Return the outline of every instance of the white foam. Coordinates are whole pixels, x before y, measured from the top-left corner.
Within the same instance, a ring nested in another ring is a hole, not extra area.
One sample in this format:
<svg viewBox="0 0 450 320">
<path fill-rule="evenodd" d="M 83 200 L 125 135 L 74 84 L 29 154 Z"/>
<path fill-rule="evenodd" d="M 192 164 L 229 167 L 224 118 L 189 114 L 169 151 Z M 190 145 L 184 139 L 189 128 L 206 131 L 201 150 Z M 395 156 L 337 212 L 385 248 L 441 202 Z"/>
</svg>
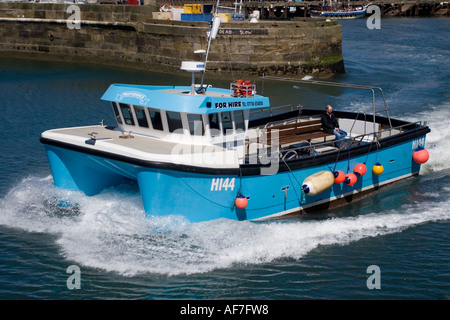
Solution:
<svg viewBox="0 0 450 320">
<path fill-rule="evenodd" d="M 428 106 L 424 112 L 410 116 L 405 120 L 412 121 L 426 121 L 431 130 L 426 139 L 426 148 L 430 154 L 430 160 L 421 167 L 421 174 L 427 174 L 437 172 L 443 172 L 450 169 L 450 131 L 448 127 L 448 119 L 450 119 L 450 102 L 444 102 L 440 104 L 432 106 Z"/>
<path fill-rule="evenodd" d="M 410 203 L 388 212 L 367 214 L 354 217 L 304 221 L 259 223 L 234 221 L 223 219 L 200 223 L 190 223 L 181 216 L 154 217 L 150 218 L 145 216 L 136 190 L 124 188 L 109 190 L 95 197 L 87 197 L 77 192 L 63 190 L 53 187 L 51 178 L 41 179 L 30 177 L 11 190 L 0 202 L 0 224 L 29 231 L 55 234 L 63 256 L 70 261 L 74 261 L 81 267 L 92 267 L 129 276 L 145 273 L 170 275 L 202 273 L 243 264 L 263 264 L 285 258 L 300 259 L 320 245 L 345 244 L 365 238 L 394 233 L 419 224 L 450 218 L 450 200 L 429 202 L 425 209 L 422 203 Z M 60 200 L 74 204 L 62 208 L 57 205 Z M 435 200 L 436 194 L 429 197 Z"/>
</svg>

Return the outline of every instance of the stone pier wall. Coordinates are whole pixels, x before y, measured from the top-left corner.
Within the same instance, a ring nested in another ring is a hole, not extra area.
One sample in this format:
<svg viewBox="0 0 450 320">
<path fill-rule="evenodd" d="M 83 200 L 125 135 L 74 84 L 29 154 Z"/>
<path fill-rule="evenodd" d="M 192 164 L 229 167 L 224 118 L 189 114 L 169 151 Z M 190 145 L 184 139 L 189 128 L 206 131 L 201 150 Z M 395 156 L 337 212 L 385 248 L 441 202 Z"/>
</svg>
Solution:
<svg viewBox="0 0 450 320">
<path fill-rule="evenodd" d="M 73 12 L 67 13 L 68 4 L 10 3 L 0 3 L 0 55 L 38 58 L 43 59 L 77 61 L 120 66 L 167 72 L 178 72 L 182 60 L 203 60 L 193 51 L 207 48 L 206 34 L 210 25 L 205 22 L 193 22 L 154 20 L 151 13 L 157 9 L 151 6 L 93 5 L 80 5 L 80 20 L 79 29 L 74 28 Z M 300 77 L 306 74 L 325 76 L 344 72 L 342 52 L 342 33 L 341 26 L 335 22 L 329 22 L 306 19 L 292 21 L 264 21 L 254 24 L 247 21 L 222 23 L 219 34 L 211 47 L 208 63 L 208 70 L 217 75 L 231 72 L 235 74 L 278 75 Z"/>
</svg>

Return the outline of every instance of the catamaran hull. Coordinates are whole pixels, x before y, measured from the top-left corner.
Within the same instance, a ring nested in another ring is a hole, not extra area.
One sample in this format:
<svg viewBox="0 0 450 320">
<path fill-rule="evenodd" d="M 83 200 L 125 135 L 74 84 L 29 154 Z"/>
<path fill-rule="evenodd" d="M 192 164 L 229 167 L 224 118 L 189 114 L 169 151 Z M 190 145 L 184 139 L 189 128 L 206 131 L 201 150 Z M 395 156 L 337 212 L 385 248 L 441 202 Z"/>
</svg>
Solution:
<svg viewBox="0 0 450 320">
<path fill-rule="evenodd" d="M 306 166 L 298 162 L 281 162 L 277 172 L 270 175 L 261 175 L 256 165 L 240 169 L 216 170 L 199 167 L 182 167 L 173 168 L 161 163 L 141 161 L 131 162 L 111 154 L 96 154 L 81 147 L 76 148 L 47 139 L 41 139 L 45 146 L 55 185 L 62 188 L 82 191 L 89 196 L 93 196 L 112 186 L 120 184 L 127 180 L 137 181 L 142 198 L 144 210 L 149 216 L 182 215 L 192 222 L 206 221 L 221 218 L 244 220 L 275 219 L 299 213 L 306 213 L 319 209 L 325 209 L 337 204 L 348 203 L 362 195 L 375 190 L 384 185 L 419 174 L 420 165 L 413 160 L 413 152 L 419 146 L 424 146 L 425 134 L 377 149 L 373 145 L 358 151 L 355 155 L 335 154 L 324 158 L 318 157 L 311 160 Z M 320 171 L 341 171 L 345 173 L 353 172 L 355 166 L 363 162 L 367 168 L 367 173 L 359 177 L 354 185 L 343 183 L 333 183 L 331 187 L 313 197 L 302 190 L 302 183 L 308 177 Z M 248 199 L 248 205 L 243 209 L 236 208 L 235 201 L 239 192 Z M 378 161 L 385 168 L 381 175 L 372 174 L 372 168 Z M 339 160 L 330 161 L 332 157 Z"/>
</svg>

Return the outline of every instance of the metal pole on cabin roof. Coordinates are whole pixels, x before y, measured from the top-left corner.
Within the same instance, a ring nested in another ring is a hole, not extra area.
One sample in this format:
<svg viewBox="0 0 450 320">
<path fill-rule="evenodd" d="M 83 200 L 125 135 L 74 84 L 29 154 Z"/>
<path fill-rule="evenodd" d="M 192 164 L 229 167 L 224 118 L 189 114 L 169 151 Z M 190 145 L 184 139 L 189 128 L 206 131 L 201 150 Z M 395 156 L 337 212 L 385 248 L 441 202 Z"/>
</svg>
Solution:
<svg viewBox="0 0 450 320">
<path fill-rule="evenodd" d="M 215 8 L 214 12 L 210 25 L 208 36 L 208 42 L 207 49 L 205 57 L 205 61 L 204 66 L 205 68 L 202 73 L 200 89 L 198 91 L 203 90 L 204 78 L 205 75 L 207 62 L 210 49 L 211 42 L 212 40 L 211 33 L 213 29 L 214 24 L 214 20 L 217 15 L 220 2 L 220 0 L 217 0 L 216 8 Z"/>
</svg>

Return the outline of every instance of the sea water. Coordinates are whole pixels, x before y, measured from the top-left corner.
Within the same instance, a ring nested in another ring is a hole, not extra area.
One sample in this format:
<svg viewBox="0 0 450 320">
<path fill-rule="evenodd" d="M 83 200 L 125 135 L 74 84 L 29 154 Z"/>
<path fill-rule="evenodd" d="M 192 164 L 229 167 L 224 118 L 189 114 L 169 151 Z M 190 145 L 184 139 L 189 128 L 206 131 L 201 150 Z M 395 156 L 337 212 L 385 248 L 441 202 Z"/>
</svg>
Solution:
<svg viewBox="0 0 450 320">
<path fill-rule="evenodd" d="M 428 134 L 426 146 L 430 153 L 430 160 L 423 166 L 419 176 L 389 186 L 347 207 L 286 221 L 272 222 L 240 222 L 223 219 L 199 223 L 189 223 L 180 212 L 168 212 L 166 217 L 150 218 L 145 216 L 136 184 L 127 184 L 108 189 L 93 198 L 78 192 L 54 187 L 43 146 L 39 142 L 40 133 L 46 129 L 78 125 L 114 124 L 110 106 L 99 99 L 110 83 L 168 84 L 187 85 L 191 78 L 116 68 L 69 63 L 4 59 L 0 61 L 0 115 L 2 146 L 0 157 L 0 299 L 333 299 L 449 299 L 450 295 L 450 159 L 449 124 L 450 112 L 450 41 L 448 37 L 450 18 L 397 18 L 381 20 L 381 29 L 368 29 L 365 19 L 343 22 L 343 51 L 346 74 L 335 76 L 331 81 L 380 86 L 384 89 L 391 117 L 414 121 L 427 121 L 432 131 Z M 300 85 L 257 80 L 259 92 L 272 96 L 272 104 L 302 104 L 306 107 L 320 109 L 329 103 L 337 110 L 371 113 L 372 105 L 371 95 L 334 88 L 305 88 Z M 210 81 L 216 86 L 228 86 L 229 81 Z M 69 285 L 73 276 L 78 276 L 78 287 Z M 80 270 L 79 274 L 72 273 L 73 265 Z M 172 197 L 169 190 L 160 197 Z"/>
</svg>

